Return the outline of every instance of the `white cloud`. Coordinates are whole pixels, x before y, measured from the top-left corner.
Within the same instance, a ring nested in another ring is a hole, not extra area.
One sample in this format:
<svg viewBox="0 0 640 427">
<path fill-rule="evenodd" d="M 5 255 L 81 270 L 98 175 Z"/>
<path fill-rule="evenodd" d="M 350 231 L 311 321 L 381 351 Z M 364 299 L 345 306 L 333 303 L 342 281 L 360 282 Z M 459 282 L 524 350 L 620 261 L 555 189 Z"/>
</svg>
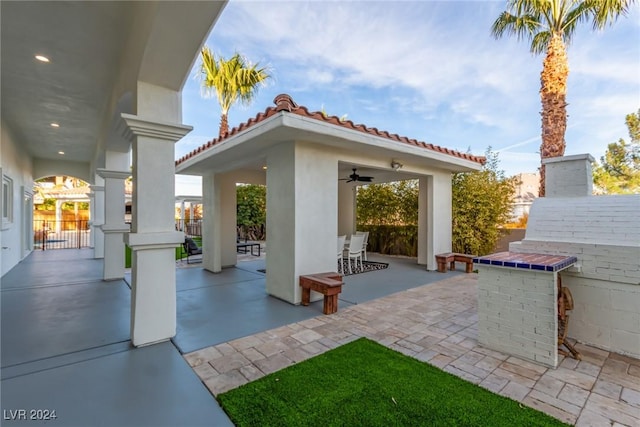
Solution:
<svg viewBox="0 0 640 427">
<path fill-rule="evenodd" d="M 530 55 L 527 43 L 509 37 L 494 41 L 490 34 L 490 25 L 504 8 L 502 2 L 361 2 L 229 2 L 207 44 L 232 52 L 239 51 L 251 58 L 274 66 L 274 91 L 291 93 L 298 102 L 317 110 L 324 102 L 332 113 L 347 112 L 356 121 L 381 128 L 381 123 L 368 121 L 369 116 L 400 127 L 387 129 L 438 144 L 450 141 L 482 152 L 489 141 L 496 149 L 502 148 L 501 159 L 525 167 L 531 162 L 538 163 L 540 122 L 539 77 L 543 57 Z M 568 94 L 570 128 L 567 133 L 568 150 L 599 150 L 608 143 L 626 135 L 623 116 L 640 108 L 640 57 L 638 8 L 634 6 L 632 16 L 595 35 L 585 23 L 576 35 L 569 51 L 570 70 Z M 210 137 L 181 143 L 186 153 L 216 135 L 217 126 Z M 262 111 L 267 105 L 263 103 L 256 109 Z M 249 115 L 237 114 L 245 120 Z"/>
<path fill-rule="evenodd" d="M 334 81 L 334 77 L 332 73 L 328 71 L 324 70 L 314 69 L 309 69 L 306 73 L 307 78 L 311 83 L 326 84 L 330 83 Z"/>
<path fill-rule="evenodd" d="M 508 151 L 506 152 L 500 152 L 498 158 L 500 161 L 500 169 L 504 170 L 507 176 L 512 176 L 522 172 L 535 173 L 540 165 L 540 159 L 539 154 L 528 152 L 514 152 Z"/>
<path fill-rule="evenodd" d="M 175 194 L 183 196 L 202 196 L 202 178 L 199 176 L 175 175 Z"/>
</svg>

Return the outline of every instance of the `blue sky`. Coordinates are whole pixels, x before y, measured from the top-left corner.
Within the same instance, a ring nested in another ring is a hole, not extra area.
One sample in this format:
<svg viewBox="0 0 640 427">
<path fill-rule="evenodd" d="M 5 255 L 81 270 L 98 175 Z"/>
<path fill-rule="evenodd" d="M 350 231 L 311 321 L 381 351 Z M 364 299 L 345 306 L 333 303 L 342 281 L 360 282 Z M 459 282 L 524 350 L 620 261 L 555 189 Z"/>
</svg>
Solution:
<svg viewBox="0 0 640 427">
<path fill-rule="evenodd" d="M 528 42 L 508 37 L 496 40 L 490 34 L 490 26 L 505 6 L 505 1 L 323 1 L 231 1 L 226 7 L 205 44 L 226 58 L 239 51 L 251 61 L 269 66 L 274 77 L 259 93 L 251 106 L 234 106 L 228 115 L 232 128 L 270 106 L 276 94 L 287 93 L 298 103 L 313 111 L 322 110 L 373 127 L 449 148 L 482 155 L 488 146 L 499 152 L 500 166 L 509 175 L 524 172 L 535 172 L 539 163 L 540 121 L 539 76 L 544 55 L 531 55 Z M 635 5 L 629 15 L 603 31 L 593 32 L 589 24 L 582 24 L 568 49 L 569 60 L 567 154 L 589 153 L 598 159 L 606 151 L 607 144 L 628 137 L 624 117 L 640 108 L 640 7 Z M 194 130 L 176 145 L 176 158 L 218 136 L 220 109 L 215 98 L 202 98 L 197 61 L 183 91 L 183 123 L 193 126 Z M 200 193 L 199 181 L 178 176 L 176 192 L 180 194 Z"/>
</svg>

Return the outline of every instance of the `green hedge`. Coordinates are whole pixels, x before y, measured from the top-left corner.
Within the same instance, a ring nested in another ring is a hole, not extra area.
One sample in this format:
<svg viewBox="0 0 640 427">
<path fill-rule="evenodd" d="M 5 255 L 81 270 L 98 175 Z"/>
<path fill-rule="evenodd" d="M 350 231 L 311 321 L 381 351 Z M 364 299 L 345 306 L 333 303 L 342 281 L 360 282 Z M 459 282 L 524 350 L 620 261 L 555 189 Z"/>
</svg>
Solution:
<svg viewBox="0 0 640 427">
<path fill-rule="evenodd" d="M 413 257 L 417 257 L 417 243 L 418 225 L 401 226 L 385 225 L 357 225 L 358 231 L 369 231 L 368 246 L 367 251 L 388 255 L 403 255 Z"/>
</svg>

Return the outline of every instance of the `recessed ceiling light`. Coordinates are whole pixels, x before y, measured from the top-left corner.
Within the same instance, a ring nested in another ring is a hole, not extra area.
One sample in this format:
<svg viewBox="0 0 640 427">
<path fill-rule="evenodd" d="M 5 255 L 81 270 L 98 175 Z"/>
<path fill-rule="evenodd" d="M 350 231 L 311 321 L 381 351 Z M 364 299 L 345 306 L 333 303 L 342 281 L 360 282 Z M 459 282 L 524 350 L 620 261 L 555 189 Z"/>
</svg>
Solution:
<svg viewBox="0 0 640 427">
<path fill-rule="evenodd" d="M 63 155 L 66 153 L 63 151 L 58 151 L 58 154 Z"/>
<path fill-rule="evenodd" d="M 61 126 L 57 123 L 51 123 L 50 126 L 55 128 L 59 128 Z"/>
<path fill-rule="evenodd" d="M 40 55 L 35 55 L 35 58 L 40 61 L 43 62 L 48 63 L 51 61 L 46 56 Z"/>
<path fill-rule="evenodd" d="M 263 170 L 267 170 L 267 166 L 263 166 L 262 168 Z"/>
</svg>

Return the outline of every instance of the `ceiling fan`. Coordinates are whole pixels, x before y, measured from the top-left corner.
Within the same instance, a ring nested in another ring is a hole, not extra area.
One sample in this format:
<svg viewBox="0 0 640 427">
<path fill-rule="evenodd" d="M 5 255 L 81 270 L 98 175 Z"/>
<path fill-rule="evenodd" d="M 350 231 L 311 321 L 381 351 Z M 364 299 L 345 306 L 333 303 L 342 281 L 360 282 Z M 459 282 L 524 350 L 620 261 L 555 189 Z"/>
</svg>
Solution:
<svg viewBox="0 0 640 427">
<path fill-rule="evenodd" d="M 373 178 L 374 177 L 368 176 L 361 176 L 357 174 L 357 168 L 353 168 L 353 173 L 346 178 L 339 179 L 348 182 L 372 182 Z"/>
</svg>

